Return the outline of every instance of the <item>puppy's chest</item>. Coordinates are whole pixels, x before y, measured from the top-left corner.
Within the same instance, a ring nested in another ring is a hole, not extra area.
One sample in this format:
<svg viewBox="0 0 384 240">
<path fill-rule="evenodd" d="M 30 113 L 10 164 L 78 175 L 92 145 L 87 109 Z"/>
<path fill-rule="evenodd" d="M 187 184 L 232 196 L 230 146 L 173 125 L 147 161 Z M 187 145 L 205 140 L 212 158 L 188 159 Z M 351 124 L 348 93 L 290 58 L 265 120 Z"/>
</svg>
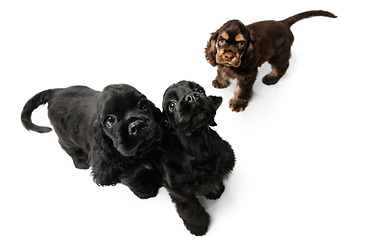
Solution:
<svg viewBox="0 0 384 240">
<path fill-rule="evenodd" d="M 237 68 L 230 67 L 226 66 L 222 66 L 220 70 L 219 70 L 221 73 L 223 77 L 231 79 L 242 79 L 242 78 L 256 74 L 256 70 L 254 68 L 252 69 L 246 69 L 241 67 Z"/>
<path fill-rule="evenodd" d="M 216 177 L 216 170 L 217 165 L 218 157 L 214 155 L 203 158 L 197 158 L 190 154 L 182 152 L 176 152 L 172 154 L 172 155 L 166 163 L 165 166 L 166 180 L 169 186 L 180 188 L 181 187 L 198 187 L 202 185 L 207 184 L 213 181 Z"/>
</svg>

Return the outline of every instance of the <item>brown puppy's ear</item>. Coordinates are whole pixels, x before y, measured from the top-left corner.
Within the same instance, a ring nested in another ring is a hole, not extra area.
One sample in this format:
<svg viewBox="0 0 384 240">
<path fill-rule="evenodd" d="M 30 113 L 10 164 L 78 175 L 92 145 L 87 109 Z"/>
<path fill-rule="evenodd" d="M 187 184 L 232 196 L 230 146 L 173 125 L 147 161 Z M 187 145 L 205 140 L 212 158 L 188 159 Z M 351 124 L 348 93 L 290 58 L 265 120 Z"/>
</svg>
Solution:
<svg viewBox="0 0 384 240">
<path fill-rule="evenodd" d="M 210 38 L 205 49 L 205 56 L 207 60 L 212 66 L 216 66 L 217 65 L 216 58 L 217 49 L 216 48 L 216 43 L 218 36 L 218 31 L 217 31 L 213 33 L 212 33 Z"/>
<path fill-rule="evenodd" d="M 249 36 L 250 41 L 247 49 L 245 54 L 252 53 L 252 52 L 254 49 L 254 45 L 257 41 L 257 40 L 255 36 L 253 31 L 251 29 Z"/>
<path fill-rule="evenodd" d="M 260 58 L 260 40 L 252 30 L 250 30 L 249 35 L 249 40 L 248 47 L 242 58 L 242 66 L 245 67 L 250 67 L 255 68 L 257 65 Z"/>
</svg>

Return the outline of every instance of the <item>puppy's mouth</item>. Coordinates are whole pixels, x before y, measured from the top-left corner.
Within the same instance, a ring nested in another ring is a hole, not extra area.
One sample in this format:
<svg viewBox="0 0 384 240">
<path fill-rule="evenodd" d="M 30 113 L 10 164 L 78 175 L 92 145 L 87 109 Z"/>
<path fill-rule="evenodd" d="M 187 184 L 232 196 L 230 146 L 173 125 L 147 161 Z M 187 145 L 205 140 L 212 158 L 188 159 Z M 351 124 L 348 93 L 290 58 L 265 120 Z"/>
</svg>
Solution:
<svg viewBox="0 0 384 240">
<path fill-rule="evenodd" d="M 231 51 L 223 52 L 225 51 L 221 51 L 216 54 L 216 61 L 218 64 L 222 64 L 230 67 L 234 67 L 236 68 L 240 66 L 241 64 L 241 55 L 238 53 L 234 53 Z"/>
</svg>

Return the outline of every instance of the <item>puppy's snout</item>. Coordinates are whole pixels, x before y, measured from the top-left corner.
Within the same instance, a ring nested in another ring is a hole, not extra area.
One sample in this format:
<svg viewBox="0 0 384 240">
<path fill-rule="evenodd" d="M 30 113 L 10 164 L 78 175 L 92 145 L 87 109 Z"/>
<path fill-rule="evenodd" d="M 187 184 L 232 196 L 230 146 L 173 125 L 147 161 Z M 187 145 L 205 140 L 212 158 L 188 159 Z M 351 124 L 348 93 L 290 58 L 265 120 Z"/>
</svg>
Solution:
<svg viewBox="0 0 384 240">
<path fill-rule="evenodd" d="M 197 101 L 199 98 L 199 94 L 195 93 L 191 93 L 189 94 L 185 97 L 185 101 L 188 102 L 197 102 Z"/>
<path fill-rule="evenodd" d="M 130 135 L 137 135 L 141 133 L 147 128 L 147 124 L 143 121 L 141 120 L 137 120 L 129 124 L 128 129 L 129 136 Z"/>
<path fill-rule="evenodd" d="M 224 58 L 226 61 L 230 61 L 234 58 L 234 54 L 231 52 L 225 52 L 224 54 Z"/>
</svg>

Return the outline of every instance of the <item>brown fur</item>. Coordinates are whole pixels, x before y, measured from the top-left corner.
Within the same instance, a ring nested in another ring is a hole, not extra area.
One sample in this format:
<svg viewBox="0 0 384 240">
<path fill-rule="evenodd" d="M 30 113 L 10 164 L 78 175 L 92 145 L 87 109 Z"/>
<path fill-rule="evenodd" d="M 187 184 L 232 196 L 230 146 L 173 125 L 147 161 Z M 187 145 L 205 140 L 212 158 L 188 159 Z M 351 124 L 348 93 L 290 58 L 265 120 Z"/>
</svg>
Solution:
<svg viewBox="0 0 384 240">
<path fill-rule="evenodd" d="M 225 23 L 222 27 L 212 34 L 207 44 L 205 51 L 206 58 L 212 66 L 217 66 L 217 77 L 211 84 L 216 88 L 227 88 L 230 84 L 230 79 L 237 78 L 237 86 L 235 92 L 235 96 L 229 101 L 229 106 L 234 112 L 244 111 L 252 95 L 252 90 L 257 74 L 257 68 L 267 61 L 272 67 L 272 71 L 261 79 L 265 85 L 272 85 L 277 83 L 287 70 L 289 65 L 289 59 L 291 55 L 291 48 L 294 38 L 289 26 L 302 19 L 317 16 L 322 16 L 336 18 L 334 14 L 324 11 L 308 11 L 293 16 L 281 21 L 266 21 L 256 22 L 246 26 L 238 20 L 232 20 Z"/>
</svg>

